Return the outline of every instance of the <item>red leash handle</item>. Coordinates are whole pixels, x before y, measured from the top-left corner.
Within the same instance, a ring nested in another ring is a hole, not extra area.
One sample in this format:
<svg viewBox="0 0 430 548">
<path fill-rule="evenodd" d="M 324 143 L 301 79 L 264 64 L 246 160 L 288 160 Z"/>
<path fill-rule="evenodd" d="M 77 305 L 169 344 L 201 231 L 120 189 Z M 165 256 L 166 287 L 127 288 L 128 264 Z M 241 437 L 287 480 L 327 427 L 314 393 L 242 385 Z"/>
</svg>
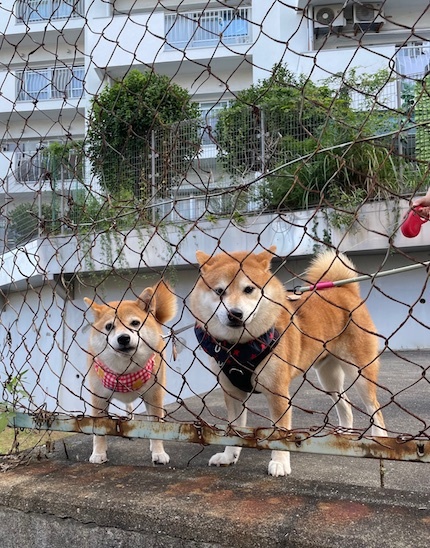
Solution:
<svg viewBox="0 0 430 548">
<path fill-rule="evenodd" d="M 429 219 L 422 216 L 417 212 L 422 209 L 420 206 L 416 206 L 409 211 L 406 215 L 402 223 L 401 227 L 401 231 L 404 236 L 409 238 L 413 238 L 417 236 L 420 232 L 422 224 L 426 223 Z"/>
</svg>

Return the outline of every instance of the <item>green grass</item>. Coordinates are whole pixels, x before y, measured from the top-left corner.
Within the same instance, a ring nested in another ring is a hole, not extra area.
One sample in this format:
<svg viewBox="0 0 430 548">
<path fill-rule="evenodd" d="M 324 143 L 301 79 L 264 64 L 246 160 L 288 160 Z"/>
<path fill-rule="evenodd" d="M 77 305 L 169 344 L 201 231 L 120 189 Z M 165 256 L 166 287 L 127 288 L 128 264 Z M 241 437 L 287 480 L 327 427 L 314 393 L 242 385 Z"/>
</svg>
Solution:
<svg viewBox="0 0 430 548">
<path fill-rule="evenodd" d="M 51 432 L 26 429 L 20 430 L 22 429 L 5 428 L 0 434 L 0 455 L 6 455 L 13 452 L 21 451 L 48 444 L 47 443 L 62 439 L 73 434 L 63 432 L 53 431 Z M 18 445 L 15 444 L 15 439 Z"/>
</svg>

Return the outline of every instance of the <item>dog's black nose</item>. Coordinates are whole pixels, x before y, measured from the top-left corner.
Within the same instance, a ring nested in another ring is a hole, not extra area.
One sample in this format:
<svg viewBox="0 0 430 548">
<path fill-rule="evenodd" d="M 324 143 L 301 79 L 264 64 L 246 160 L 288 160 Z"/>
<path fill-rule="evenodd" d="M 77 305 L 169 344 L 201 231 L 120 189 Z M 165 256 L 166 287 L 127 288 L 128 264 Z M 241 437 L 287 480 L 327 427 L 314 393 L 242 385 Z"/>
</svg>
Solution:
<svg viewBox="0 0 430 548">
<path fill-rule="evenodd" d="M 122 334 L 124 335 L 119 335 L 117 339 L 118 344 L 125 347 L 129 345 L 130 341 L 130 336 L 126 334 Z"/>
<path fill-rule="evenodd" d="M 239 309 L 238 309 L 233 308 L 228 311 L 228 318 L 229 322 L 234 324 L 237 323 L 241 323 L 243 319 L 243 312 Z"/>
</svg>

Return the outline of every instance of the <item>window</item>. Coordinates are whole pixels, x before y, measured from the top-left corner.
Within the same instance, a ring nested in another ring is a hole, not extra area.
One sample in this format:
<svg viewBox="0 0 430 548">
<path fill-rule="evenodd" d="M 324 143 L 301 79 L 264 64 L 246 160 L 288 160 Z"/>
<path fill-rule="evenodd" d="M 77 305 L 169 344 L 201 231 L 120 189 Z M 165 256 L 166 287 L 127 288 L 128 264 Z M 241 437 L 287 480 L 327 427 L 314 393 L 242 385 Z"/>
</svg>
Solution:
<svg viewBox="0 0 430 548">
<path fill-rule="evenodd" d="M 83 89 L 84 67 L 69 67 L 65 68 L 27 69 L 23 71 L 16 72 L 17 80 L 17 101 L 34 101 L 56 99 L 61 98 L 65 99 L 78 98 L 83 96 Z"/>
<path fill-rule="evenodd" d="M 241 9 L 209 10 L 202 12 L 188 12 L 165 15 L 165 21 L 166 49 L 184 48 L 209 47 L 215 46 L 219 43 L 230 45 L 248 43 L 251 41 L 251 32 L 249 20 L 250 12 L 250 8 L 239 8 Z"/>
<path fill-rule="evenodd" d="M 29 141 L 20 143 L 19 147 L 15 151 L 14 157 L 15 163 L 15 177 L 18 182 L 22 183 L 39 181 L 46 174 L 47 170 L 41 152 L 43 149 L 43 144 Z"/>
<path fill-rule="evenodd" d="M 398 73 L 404 77 L 422 78 L 430 71 L 430 42 L 421 42 L 399 47 L 396 57 L 396 69 Z"/>
<path fill-rule="evenodd" d="M 212 145 L 216 144 L 216 128 L 219 112 L 224 108 L 229 106 L 229 101 L 225 100 L 215 102 L 202 102 L 199 104 L 203 125 L 202 140 L 201 138 L 202 145 Z"/>
<path fill-rule="evenodd" d="M 74 18 L 82 16 L 84 12 L 83 0 L 67 0 L 63 1 L 57 0 L 22 0 L 17 2 L 17 18 L 19 22 L 28 23 L 53 19 L 59 19 Z"/>
<path fill-rule="evenodd" d="M 18 182 L 23 183 L 32 183 L 44 180 L 49 173 L 49 179 L 53 181 L 68 180 L 72 181 L 82 180 L 83 176 L 84 163 L 83 158 L 83 146 L 81 141 L 69 142 L 61 148 L 61 138 L 58 140 L 53 140 L 41 142 L 37 141 L 26 141 L 20 142 L 15 149 L 14 153 L 15 177 Z"/>
</svg>

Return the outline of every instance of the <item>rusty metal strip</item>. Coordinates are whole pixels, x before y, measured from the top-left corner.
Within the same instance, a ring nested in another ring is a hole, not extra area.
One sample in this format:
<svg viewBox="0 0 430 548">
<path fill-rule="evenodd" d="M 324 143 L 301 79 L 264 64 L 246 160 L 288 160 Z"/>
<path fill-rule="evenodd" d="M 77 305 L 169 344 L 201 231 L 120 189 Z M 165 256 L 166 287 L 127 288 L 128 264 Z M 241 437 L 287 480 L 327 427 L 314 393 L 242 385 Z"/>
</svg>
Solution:
<svg viewBox="0 0 430 548">
<path fill-rule="evenodd" d="M 146 438 L 195 443 L 206 445 L 239 446 L 249 448 L 272 450 L 287 450 L 296 452 L 392 460 L 401 461 L 430 462 L 430 441 L 426 439 L 416 439 L 397 437 L 364 437 L 358 433 L 348 434 L 325 430 L 311 431 L 288 431 L 272 428 L 233 427 L 226 425 L 208 425 L 202 422 L 186 423 L 153 422 L 146 420 L 132 420 L 108 418 L 95 418 L 44 413 L 31 416 L 18 412 L 10 422 L 10 427 L 116 436 L 131 438 Z"/>
</svg>

